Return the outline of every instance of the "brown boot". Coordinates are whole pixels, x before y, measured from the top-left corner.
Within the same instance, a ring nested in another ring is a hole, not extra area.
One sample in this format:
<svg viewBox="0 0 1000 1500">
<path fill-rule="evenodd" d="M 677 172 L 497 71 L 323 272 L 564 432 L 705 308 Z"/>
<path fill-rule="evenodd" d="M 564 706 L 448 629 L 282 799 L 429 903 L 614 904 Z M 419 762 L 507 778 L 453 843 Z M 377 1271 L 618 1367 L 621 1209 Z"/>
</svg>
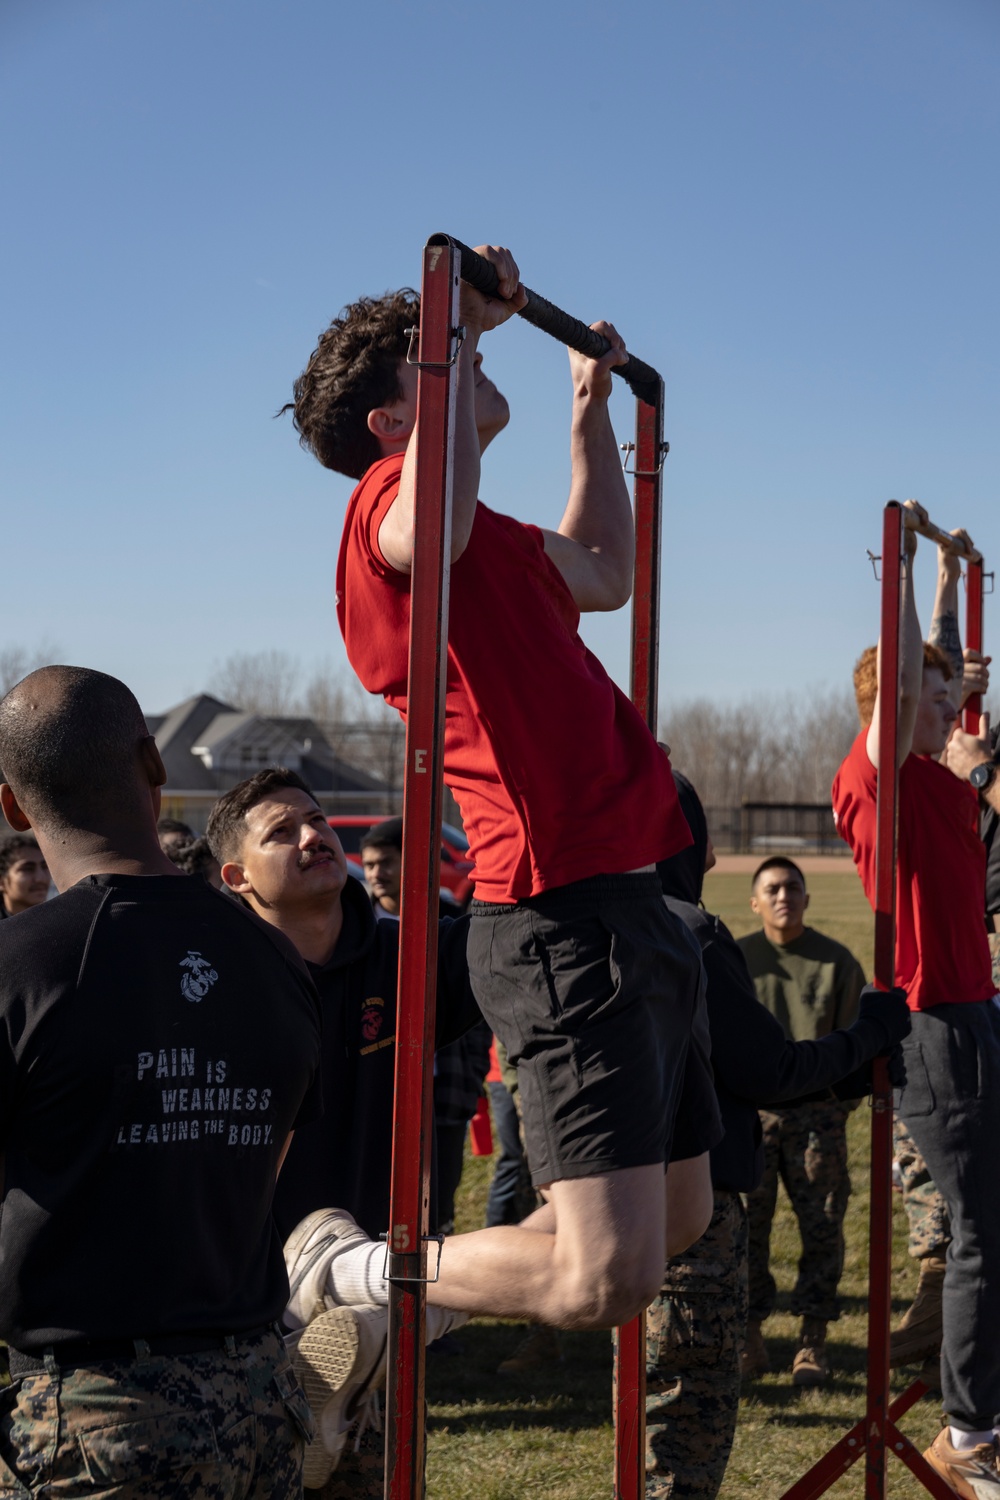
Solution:
<svg viewBox="0 0 1000 1500">
<path fill-rule="evenodd" d="M 940 1353 L 925 1360 L 920 1369 L 918 1378 L 928 1387 L 928 1397 L 941 1397 L 941 1367 Z"/>
<path fill-rule="evenodd" d="M 528 1331 L 511 1356 L 501 1362 L 497 1369 L 497 1374 L 514 1375 L 529 1373 L 546 1367 L 562 1365 L 564 1359 L 558 1329 L 543 1325 L 529 1325 Z"/>
<path fill-rule="evenodd" d="M 890 1334 L 890 1366 L 895 1367 L 924 1360 L 939 1355 L 942 1338 L 942 1294 L 946 1263 L 944 1257 L 927 1257 L 920 1262 L 919 1282 L 914 1300 L 897 1329 Z"/>
<path fill-rule="evenodd" d="M 761 1323 L 757 1321 L 750 1321 L 747 1326 L 745 1342 L 741 1355 L 741 1378 L 750 1379 L 769 1371 L 771 1367 L 767 1347 L 761 1332 Z"/>
<path fill-rule="evenodd" d="M 826 1323 L 817 1319 L 803 1318 L 800 1346 L 794 1357 L 792 1371 L 792 1383 L 797 1386 L 809 1387 L 822 1385 L 829 1379 L 830 1365 L 826 1347 Z"/>
</svg>

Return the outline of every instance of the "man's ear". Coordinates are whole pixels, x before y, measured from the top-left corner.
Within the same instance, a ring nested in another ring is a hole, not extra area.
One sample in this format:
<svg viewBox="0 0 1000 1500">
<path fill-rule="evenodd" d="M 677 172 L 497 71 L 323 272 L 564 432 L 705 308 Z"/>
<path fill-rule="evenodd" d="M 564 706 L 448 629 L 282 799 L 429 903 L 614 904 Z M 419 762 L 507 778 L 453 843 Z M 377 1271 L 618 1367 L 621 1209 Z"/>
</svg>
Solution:
<svg viewBox="0 0 1000 1500">
<path fill-rule="evenodd" d="M 803 910 L 808 909 L 810 902 L 810 896 L 808 892 L 805 895 L 804 905 Z"/>
<path fill-rule="evenodd" d="M 9 784 L 3 783 L 0 787 L 0 805 L 5 819 L 11 829 L 17 832 L 28 832 L 32 826 L 29 819 L 18 804 L 15 794 Z"/>
<path fill-rule="evenodd" d="M 237 894 L 246 895 L 252 891 L 252 885 L 243 867 L 235 861 L 227 861 L 221 867 L 221 877 L 225 885 Z"/>
<path fill-rule="evenodd" d="M 140 759 L 151 788 L 155 789 L 164 786 L 167 780 L 167 774 L 159 751 L 154 738 L 146 735 L 140 742 Z"/>
<path fill-rule="evenodd" d="M 757 900 L 755 896 L 751 895 L 749 902 L 751 910 L 755 915 L 759 915 L 759 909 Z"/>
<path fill-rule="evenodd" d="M 378 441 L 387 455 L 406 446 L 414 427 L 414 413 L 407 402 L 403 401 L 372 409 L 368 414 L 367 421 L 368 429 Z"/>
</svg>

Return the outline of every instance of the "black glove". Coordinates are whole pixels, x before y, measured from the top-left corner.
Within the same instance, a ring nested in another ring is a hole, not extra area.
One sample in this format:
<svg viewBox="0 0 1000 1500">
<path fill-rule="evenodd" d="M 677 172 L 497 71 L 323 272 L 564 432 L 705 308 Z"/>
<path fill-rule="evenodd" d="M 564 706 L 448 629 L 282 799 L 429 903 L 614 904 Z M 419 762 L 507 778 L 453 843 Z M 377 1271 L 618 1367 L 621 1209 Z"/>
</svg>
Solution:
<svg viewBox="0 0 1000 1500">
<path fill-rule="evenodd" d="M 889 1080 L 894 1089 L 901 1089 L 906 1085 L 907 1077 L 904 1057 L 901 1047 L 897 1045 L 887 1054 L 887 1068 Z"/>
<path fill-rule="evenodd" d="M 868 984 L 863 989 L 860 997 L 858 1022 L 875 1022 L 882 1029 L 885 1040 L 877 1055 L 886 1056 L 911 1030 L 910 1012 L 906 1000 L 905 992 L 898 987 L 887 991 L 879 989 L 873 984 Z"/>
<path fill-rule="evenodd" d="M 835 1083 L 831 1088 L 837 1100 L 848 1102 L 867 1097 L 872 1093 L 872 1083 L 873 1063 L 869 1060 L 853 1073 Z M 906 1070 L 901 1047 L 897 1044 L 882 1055 L 886 1055 L 888 1079 L 893 1089 L 900 1089 L 906 1084 Z"/>
</svg>

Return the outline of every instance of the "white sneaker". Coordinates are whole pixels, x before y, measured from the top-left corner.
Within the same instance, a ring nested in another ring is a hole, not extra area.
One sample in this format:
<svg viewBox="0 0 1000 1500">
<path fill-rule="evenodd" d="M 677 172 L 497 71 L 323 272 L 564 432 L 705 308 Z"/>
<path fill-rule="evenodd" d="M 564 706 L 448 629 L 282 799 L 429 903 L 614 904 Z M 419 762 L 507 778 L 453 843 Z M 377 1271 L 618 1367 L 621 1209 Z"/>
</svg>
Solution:
<svg viewBox="0 0 1000 1500">
<path fill-rule="evenodd" d="M 362 1243 L 371 1243 L 370 1239 L 346 1210 L 326 1209 L 313 1212 L 298 1224 L 285 1243 L 284 1254 L 290 1287 L 289 1301 L 283 1320 L 289 1329 L 301 1328 L 329 1308 L 337 1305 L 328 1290 L 328 1274 L 330 1263 L 342 1249 Z"/>
<path fill-rule="evenodd" d="M 373 1307 L 337 1307 L 318 1315 L 289 1347 L 291 1361 L 316 1420 L 317 1434 L 306 1450 L 303 1471 L 303 1485 L 311 1490 L 321 1488 L 338 1464 L 350 1427 L 385 1379 L 388 1309 Z"/>
</svg>

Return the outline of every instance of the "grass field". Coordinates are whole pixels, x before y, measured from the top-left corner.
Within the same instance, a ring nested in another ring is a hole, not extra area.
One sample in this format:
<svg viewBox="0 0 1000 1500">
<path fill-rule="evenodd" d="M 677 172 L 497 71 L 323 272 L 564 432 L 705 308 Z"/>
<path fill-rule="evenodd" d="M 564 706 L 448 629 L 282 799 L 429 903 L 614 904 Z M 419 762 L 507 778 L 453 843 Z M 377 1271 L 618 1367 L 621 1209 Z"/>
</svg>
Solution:
<svg viewBox="0 0 1000 1500">
<path fill-rule="evenodd" d="M 516 1378 L 495 1376 L 496 1365 L 518 1344 L 519 1328 L 478 1320 L 460 1333 L 465 1352 L 459 1357 L 432 1356 L 428 1368 L 429 1414 L 428 1494 L 434 1500 L 513 1500 L 544 1495 L 547 1500 L 610 1500 L 612 1473 L 611 1378 L 610 1337 L 602 1334 L 564 1335 L 565 1366 L 543 1375 Z M 835 1376 L 823 1390 L 795 1391 L 789 1380 L 798 1322 L 786 1310 L 799 1250 L 797 1228 L 782 1193 L 772 1241 L 772 1266 L 780 1287 L 779 1309 L 764 1327 L 776 1373 L 749 1385 L 744 1394 L 735 1446 L 722 1493 L 729 1500 L 774 1500 L 863 1414 L 867 1309 L 868 1109 L 863 1104 L 849 1119 L 849 1140 L 853 1192 L 846 1222 L 847 1258 L 841 1289 L 845 1315 L 829 1330 Z M 839 861 L 828 872 L 809 875 L 811 923 L 853 948 L 868 973 L 872 963 L 872 917 L 851 864 Z M 747 903 L 749 880 L 745 874 L 715 874 L 708 877 L 705 900 L 740 935 L 755 925 Z M 490 1159 L 469 1159 L 462 1184 L 459 1229 L 481 1226 L 491 1167 Z M 898 1204 L 895 1211 L 894 1321 L 909 1303 L 916 1283 L 915 1264 L 905 1254 L 905 1219 Z M 922 1447 L 931 1441 L 939 1426 L 939 1407 L 926 1400 L 904 1417 L 901 1427 Z M 925 1493 L 901 1464 L 889 1459 L 889 1494 L 896 1500 L 916 1500 Z M 827 1493 L 835 1500 L 863 1496 L 864 1476 L 859 1463 Z M 906 1371 L 894 1380 L 897 1390 L 907 1385 Z"/>
</svg>

